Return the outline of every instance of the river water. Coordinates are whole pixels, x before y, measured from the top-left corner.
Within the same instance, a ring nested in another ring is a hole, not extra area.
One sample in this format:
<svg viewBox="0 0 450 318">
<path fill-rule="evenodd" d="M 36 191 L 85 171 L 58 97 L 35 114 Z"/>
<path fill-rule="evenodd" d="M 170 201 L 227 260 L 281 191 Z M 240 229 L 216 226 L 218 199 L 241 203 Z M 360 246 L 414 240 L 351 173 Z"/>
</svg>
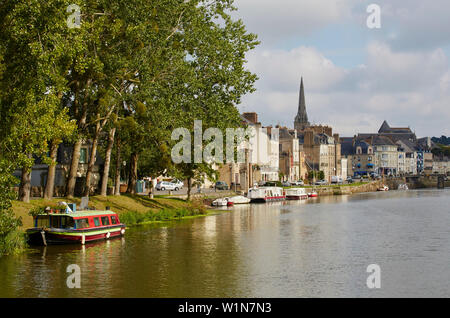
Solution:
<svg viewBox="0 0 450 318">
<path fill-rule="evenodd" d="M 82 246 L 51 246 L 20 255 L 0 258 L 0 297 L 433 297 L 450 297 L 450 190 L 442 190 L 415 190 L 357 194 L 350 196 L 332 196 L 309 200 L 239 206 L 206 217 L 155 225 L 140 226 L 128 230 L 124 238 Z M 378 264 L 381 270 L 381 289 L 368 289 L 366 282 L 369 275 L 366 271 L 369 264 Z M 67 266 L 77 264 L 81 270 L 81 289 L 67 288 Z"/>
</svg>

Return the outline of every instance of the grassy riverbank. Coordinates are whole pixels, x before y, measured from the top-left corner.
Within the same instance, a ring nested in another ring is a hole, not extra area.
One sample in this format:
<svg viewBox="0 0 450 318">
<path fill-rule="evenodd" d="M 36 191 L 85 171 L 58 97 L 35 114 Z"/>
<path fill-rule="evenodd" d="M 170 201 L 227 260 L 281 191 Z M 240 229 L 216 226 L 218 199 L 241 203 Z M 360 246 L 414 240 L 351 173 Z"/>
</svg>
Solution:
<svg viewBox="0 0 450 318">
<path fill-rule="evenodd" d="M 173 220 L 183 218 L 206 215 L 208 212 L 202 201 L 196 201 L 188 202 L 184 200 L 176 198 L 160 197 L 156 196 L 153 200 L 146 196 L 132 195 L 123 195 L 119 196 L 107 196 L 109 197 L 94 196 L 90 197 L 89 206 L 99 210 L 104 210 L 107 206 L 113 211 L 118 213 L 121 221 L 129 226 L 144 223 Z M 28 203 L 17 201 L 13 201 L 13 210 L 16 216 L 22 217 L 23 226 L 22 230 L 33 226 L 32 221 L 32 217 L 28 214 L 30 210 L 37 208 L 43 209 L 47 206 L 56 206 L 60 201 L 73 202 L 78 205 L 82 202 L 80 198 L 76 198 L 69 200 L 65 198 L 57 198 L 50 200 L 39 199 L 33 200 Z"/>
</svg>

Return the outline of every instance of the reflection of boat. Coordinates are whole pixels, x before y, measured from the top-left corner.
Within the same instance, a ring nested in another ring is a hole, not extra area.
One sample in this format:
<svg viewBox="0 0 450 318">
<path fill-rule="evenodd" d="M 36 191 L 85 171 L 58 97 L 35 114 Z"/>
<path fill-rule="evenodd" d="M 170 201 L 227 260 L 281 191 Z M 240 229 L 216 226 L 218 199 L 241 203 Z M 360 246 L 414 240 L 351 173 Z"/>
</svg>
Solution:
<svg viewBox="0 0 450 318">
<path fill-rule="evenodd" d="M 111 211 L 78 211 L 74 213 L 45 213 L 34 216 L 34 221 L 35 227 L 27 230 L 28 238 L 30 244 L 41 245 L 71 243 L 79 243 L 84 244 L 88 242 L 122 236 L 125 232 L 125 225 L 121 223 L 117 214 Z"/>
<path fill-rule="evenodd" d="M 258 188 L 254 187 L 254 188 L 250 189 L 248 193 L 248 197 L 251 201 L 252 202 L 265 202 L 280 201 L 285 200 L 286 197 L 283 193 L 283 189 L 279 187 L 262 187 Z"/>
<path fill-rule="evenodd" d="M 229 202 L 232 202 L 234 204 L 246 204 L 250 203 L 251 200 L 249 198 L 242 196 L 236 196 L 229 198 Z"/>
<path fill-rule="evenodd" d="M 212 206 L 225 206 L 229 205 L 229 202 L 230 198 L 228 197 L 224 197 L 226 198 L 221 198 L 217 199 L 212 202 Z"/>
<path fill-rule="evenodd" d="M 376 190 L 378 191 L 389 191 L 389 187 L 385 185 L 381 186 L 381 187 Z"/>
<path fill-rule="evenodd" d="M 308 193 L 308 197 L 312 198 L 317 197 L 318 197 L 318 193 L 315 191 Z"/>
<path fill-rule="evenodd" d="M 305 188 L 289 188 L 291 189 L 286 189 L 286 199 L 289 200 L 294 200 L 307 199 L 308 197 L 308 195 Z"/>
<path fill-rule="evenodd" d="M 409 190 L 409 188 L 407 184 L 401 184 L 398 186 L 398 190 Z"/>
</svg>

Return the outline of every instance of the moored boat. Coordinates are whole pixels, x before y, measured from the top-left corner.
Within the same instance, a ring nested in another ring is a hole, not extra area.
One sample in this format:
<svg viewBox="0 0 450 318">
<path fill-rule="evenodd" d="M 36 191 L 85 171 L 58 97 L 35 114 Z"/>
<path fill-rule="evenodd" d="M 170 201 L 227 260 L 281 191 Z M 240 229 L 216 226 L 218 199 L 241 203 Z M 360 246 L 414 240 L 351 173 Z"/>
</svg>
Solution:
<svg viewBox="0 0 450 318">
<path fill-rule="evenodd" d="M 318 193 L 315 191 L 308 193 L 308 197 L 311 198 L 318 197 Z"/>
<path fill-rule="evenodd" d="M 250 189 L 248 193 L 248 197 L 251 201 L 252 202 L 265 202 L 280 201 L 285 200 L 286 197 L 283 193 L 283 189 L 279 187 L 261 187 L 257 188 L 254 188 Z"/>
<path fill-rule="evenodd" d="M 308 197 L 308 195 L 305 189 L 306 188 L 289 188 L 291 189 L 286 189 L 285 195 L 287 200 L 296 200 L 307 199 Z"/>
<path fill-rule="evenodd" d="M 121 223 L 117 214 L 109 210 L 101 211 L 88 210 L 86 211 L 80 211 L 69 213 L 44 213 L 34 216 L 34 227 L 27 230 L 28 240 L 31 245 L 48 245 L 55 244 L 76 243 L 83 244 L 94 241 L 113 238 L 123 236 L 125 232 L 125 225 Z"/>
<path fill-rule="evenodd" d="M 231 202 L 233 204 L 246 204 L 250 203 L 251 200 L 249 198 L 242 196 L 236 196 L 229 198 L 229 202 Z"/>
<path fill-rule="evenodd" d="M 224 197 L 226 198 L 219 198 L 215 200 L 212 202 L 212 206 L 225 206 L 229 205 L 230 199 L 229 197 Z"/>
</svg>

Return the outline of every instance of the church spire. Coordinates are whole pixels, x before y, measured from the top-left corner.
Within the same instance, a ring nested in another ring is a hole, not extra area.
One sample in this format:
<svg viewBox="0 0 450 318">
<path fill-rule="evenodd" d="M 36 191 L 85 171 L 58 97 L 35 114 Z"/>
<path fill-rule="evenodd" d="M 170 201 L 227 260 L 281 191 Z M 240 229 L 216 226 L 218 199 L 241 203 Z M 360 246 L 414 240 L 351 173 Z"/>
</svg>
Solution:
<svg viewBox="0 0 450 318">
<path fill-rule="evenodd" d="M 304 91 L 303 78 L 301 78 L 300 89 L 299 99 L 298 112 L 294 122 L 294 128 L 298 130 L 303 130 L 310 125 L 307 114 L 306 109 L 305 96 Z"/>
</svg>

